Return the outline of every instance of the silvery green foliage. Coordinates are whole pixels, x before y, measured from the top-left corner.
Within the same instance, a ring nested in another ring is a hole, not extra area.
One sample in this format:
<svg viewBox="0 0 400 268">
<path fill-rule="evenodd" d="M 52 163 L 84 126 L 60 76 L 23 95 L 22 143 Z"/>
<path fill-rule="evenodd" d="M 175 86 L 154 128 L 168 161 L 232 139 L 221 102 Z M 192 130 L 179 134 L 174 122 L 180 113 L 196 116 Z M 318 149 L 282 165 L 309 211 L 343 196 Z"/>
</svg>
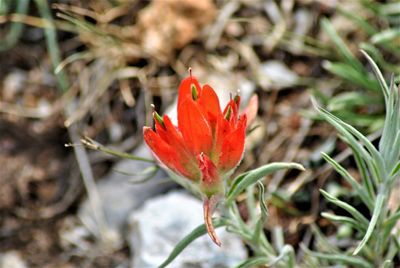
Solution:
<svg viewBox="0 0 400 268">
<path fill-rule="evenodd" d="M 400 217 L 400 211 L 397 207 L 397 212 L 391 212 L 388 207 L 389 197 L 396 181 L 400 174 L 400 106 L 399 89 L 395 84 L 392 76 L 389 87 L 376 64 L 369 55 L 363 52 L 369 62 L 382 90 L 385 102 L 386 113 L 384 126 L 378 148 L 373 145 L 366 137 L 353 127 L 315 104 L 317 110 L 324 119 L 337 129 L 342 139 L 351 148 L 362 181 L 357 181 L 348 171 L 332 158 L 325 154 L 323 156 L 332 166 L 352 187 L 354 192 L 368 209 L 370 215 L 364 216 L 356 208 L 321 189 L 322 195 L 330 202 L 348 212 L 349 216 L 341 216 L 323 212 L 322 216 L 341 225 L 349 225 L 360 234 L 362 239 L 352 248 L 345 252 L 336 248 L 331 248 L 326 253 L 306 251 L 309 255 L 319 260 L 335 264 L 341 263 L 355 267 L 392 267 L 394 257 L 400 253 L 399 231 L 394 228 Z"/>
</svg>

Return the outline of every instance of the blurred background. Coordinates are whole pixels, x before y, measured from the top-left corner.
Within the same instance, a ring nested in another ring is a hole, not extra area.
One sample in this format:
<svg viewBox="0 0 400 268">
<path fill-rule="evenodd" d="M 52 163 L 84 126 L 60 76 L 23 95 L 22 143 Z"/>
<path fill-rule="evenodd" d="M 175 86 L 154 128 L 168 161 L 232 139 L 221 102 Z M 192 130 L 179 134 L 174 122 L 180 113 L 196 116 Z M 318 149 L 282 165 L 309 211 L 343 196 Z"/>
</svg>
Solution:
<svg viewBox="0 0 400 268">
<path fill-rule="evenodd" d="M 297 161 L 307 167 L 305 172 L 279 172 L 265 179 L 270 214 L 265 226 L 266 233 L 277 227 L 284 229 L 285 241 L 295 247 L 297 260 L 302 263 L 307 257 L 298 245 L 319 249 L 318 237 L 323 233 L 333 245 L 344 247 L 354 242 L 351 228 L 339 228 L 320 216 L 321 211 L 341 209 L 327 205 L 317 190 L 323 188 L 333 195 L 357 204 L 350 187 L 323 160 L 320 151 L 328 153 L 352 172 L 355 165 L 346 146 L 337 138 L 334 129 L 321 121 L 311 107 L 310 96 L 314 96 L 327 109 L 366 134 L 373 140 L 378 138 L 383 121 L 384 106 L 379 87 L 359 49 L 367 51 L 377 63 L 386 77 L 400 73 L 400 5 L 398 1 L 348 0 L 153 0 L 67 0 L 57 1 L 35 0 L 0 0 L 0 267 L 155 267 L 165 259 L 176 243 L 202 221 L 201 203 L 173 182 L 149 160 L 151 156 L 142 142 L 142 127 L 152 125 L 151 103 L 160 114 L 169 113 L 174 118 L 174 104 L 180 80 L 188 75 L 189 66 L 202 84 L 210 84 L 226 102 L 229 92 L 240 90 L 244 105 L 253 93 L 260 97 L 260 105 L 254 129 L 247 137 L 245 157 L 236 172 L 241 172 L 272 161 Z M 220 235 L 226 248 L 218 249 L 209 244 L 207 238 L 192 246 L 170 267 L 232 267 L 251 254 L 241 241 L 227 232 Z M 123 159 L 120 152 L 133 153 L 135 159 Z M 248 213 L 243 205 L 241 213 L 245 220 Z M 399 190 L 394 190 L 393 200 L 400 195 Z M 247 197 L 239 199 L 239 206 Z"/>
</svg>

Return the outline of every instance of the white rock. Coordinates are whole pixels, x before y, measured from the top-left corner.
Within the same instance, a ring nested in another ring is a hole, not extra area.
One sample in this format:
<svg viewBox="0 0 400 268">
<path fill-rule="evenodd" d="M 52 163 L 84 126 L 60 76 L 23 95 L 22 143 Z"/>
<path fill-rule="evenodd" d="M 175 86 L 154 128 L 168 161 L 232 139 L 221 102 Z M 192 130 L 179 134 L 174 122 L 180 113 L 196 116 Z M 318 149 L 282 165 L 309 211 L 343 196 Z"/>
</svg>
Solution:
<svg viewBox="0 0 400 268">
<path fill-rule="evenodd" d="M 26 268 L 27 266 L 18 253 L 14 251 L 9 251 L 0 255 L 0 268 Z"/>
<path fill-rule="evenodd" d="M 294 72 L 289 69 L 282 61 L 271 60 L 261 64 L 259 74 L 263 80 L 266 80 L 264 87 L 269 88 L 267 87 L 272 87 L 276 89 L 280 89 L 290 87 L 295 85 L 298 81 L 298 75 Z"/>
<path fill-rule="evenodd" d="M 141 209 L 133 212 L 129 218 L 129 225 L 130 229 L 129 242 L 132 252 L 133 259 L 131 267 L 152 268 L 158 267 L 169 255 L 177 243 L 194 229 L 203 223 L 202 206 L 201 201 L 183 192 L 170 192 L 169 194 L 157 197 L 147 201 Z M 222 243 L 221 249 L 215 245 L 207 235 L 200 237 L 187 247 L 167 268 L 185 268 L 189 267 L 204 268 L 223 268 L 232 267 L 245 259 L 247 255 L 246 250 L 241 240 L 233 234 L 226 232 L 223 226 L 216 231 Z"/>
<path fill-rule="evenodd" d="M 3 96 L 5 100 L 13 100 L 14 96 L 23 90 L 27 79 L 27 73 L 21 70 L 15 70 L 6 76 L 3 82 Z"/>
</svg>

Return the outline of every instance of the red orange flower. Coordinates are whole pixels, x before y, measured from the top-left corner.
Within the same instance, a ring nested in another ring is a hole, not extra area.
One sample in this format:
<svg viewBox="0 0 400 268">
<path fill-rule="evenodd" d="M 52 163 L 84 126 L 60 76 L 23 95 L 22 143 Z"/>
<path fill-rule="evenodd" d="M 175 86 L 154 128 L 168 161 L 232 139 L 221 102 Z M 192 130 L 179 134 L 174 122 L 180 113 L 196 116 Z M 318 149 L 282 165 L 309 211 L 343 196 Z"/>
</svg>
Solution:
<svg viewBox="0 0 400 268">
<path fill-rule="evenodd" d="M 174 126 L 167 115 L 161 116 L 154 112 L 153 116 L 155 120 L 155 131 L 148 127 L 144 127 L 144 140 L 159 160 L 175 173 L 187 178 L 197 185 L 205 200 L 205 217 L 209 233 L 215 243 L 220 244 L 214 233 L 211 222 L 212 209 L 209 208 L 210 200 L 215 200 L 217 196 L 223 195 L 224 191 L 222 177 L 236 167 L 242 158 L 245 142 L 245 137 L 248 115 L 253 118 L 256 113 L 258 103 L 256 97 L 252 99 L 251 104 L 246 113 L 239 115 L 240 96 L 233 97 L 222 111 L 219 100 L 214 90 L 208 85 L 201 86 L 195 77 L 191 75 L 184 79 L 179 86 L 177 110 L 178 108 L 178 127 Z"/>
</svg>

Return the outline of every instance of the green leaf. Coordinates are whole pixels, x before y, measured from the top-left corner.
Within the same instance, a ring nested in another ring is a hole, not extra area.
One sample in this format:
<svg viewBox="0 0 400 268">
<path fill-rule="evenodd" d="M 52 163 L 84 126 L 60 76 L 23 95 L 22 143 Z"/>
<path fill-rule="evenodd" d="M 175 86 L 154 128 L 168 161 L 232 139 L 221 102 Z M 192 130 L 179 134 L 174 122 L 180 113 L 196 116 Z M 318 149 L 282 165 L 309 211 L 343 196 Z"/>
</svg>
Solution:
<svg viewBox="0 0 400 268">
<path fill-rule="evenodd" d="M 400 73 L 400 66 L 391 63 L 385 60 L 385 59 L 382 53 L 383 51 L 379 49 L 370 43 L 366 42 L 362 42 L 359 46 L 362 50 L 366 51 L 375 61 L 378 64 L 385 70 L 389 72 L 398 73 Z M 387 47 L 387 44 L 383 45 Z"/>
<path fill-rule="evenodd" d="M 284 260 L 285 257 L 287 257 L 287 260 L 285 264 L 285 267 L 290 268 L 294 268 L 295 266 L 295 256 L 293 248 L 289 245 L 285 245 L 282 249 L 278 257 L 277 257 L 266 265 L 266 267 L 275 267 L 280 261 Z"/>
<path fill-rule="evenodd" d="M 384 95 L 386 100 L 388 99 L 389 93 L 389 89 L 385 80 L 379 68 L 375 62 L 369 55 L 366 51 L 362 50 L 360 50 L 366 58 L 371 66 L 374 73 L 379 83 L 382 90 L 383 95 Z"/>
<path fill-rule="evenodd" d="M 377 29 L 357 13 L 353 12 L 353 10 L 347 10 L 346 11 L 345 6 L 337 5 L 337 7 L 336 7 L 339 12 L 339 13 L 353 21 L 369 35 L 372 35 L 376 33 L 377 31 Z"/>
<path fill-rule="evenodd" d="M 349 63 L 337 62 L 334 63 L 329 61 L 323 61 L 323 67 L 330 72 L 352 83 L 365 88 L 371 91 L 375 92 L 379 92 L 379 85 L 376 80 L 370 78 L 365 71 L 361 72 L 361 71 L 354 68 L 354 66 L 347 64 Z"/>
<path fill-rule="evenodd" d="M 366 230 L 365 226 L 364 228 L 356 221 L 352 218 L 344 216 L 339 216 L 334 214 L 323 212 L 322 211 L 321 216 L 332 221 L 344 224 L 348 224 L 355 229 L 356 229 L 363 232 L 367 231 Z"/>
<path fill-rule="evenodd" d="M 340 252 L 339 248 L 334 244 L 330 242 L 315 223 L 311 223 L 311 231 L 315 239 L 315 244 L 316 250 L 321 251 L 332 254 L 339 254 Z"/>
<path fill-rule="evenodd" d="M 393 169 L 391 173 L 391 176 L 397 176 L 399 171 L 400 171 L 400 163 L 399 161 Z M 395 147 L 398 148 L 400 147 Z"/>
<path fill-rule="evenodd" d="M 159 267 L 160 268 L 166 267 L 168 265 L 185 249 L 188 245 L 198 238 L 202 236 L 208 232 L 204 223 L 196 228 L 189 234 L 180 241 L 175 247 L 168 257 Z M 218 228 L 227 225 L 226 221 L 222 219 L 213 219 L 213 224 L 215 228 Z"/>
<path fill-rule="evenodd" d="M 363 227 L 367 227 L 369 223 L 369 221 L 356 209 L 352 206 L 347 203 L 344 202 L 333 196 L 327 192 L 322 189 L 320 189 L 321 194 L 330 202 L 345 210 L 353 216 Z"/>
<path fill-rule="evenodd" d="M 372 217 L 369 223 L 367 231 L 361 242 L 359 244 L 353 253 L 353 255 L 357 255 L 368 241 L 372 234 L 375 227 L 377 223 L 382 210 L 385 198 L 386 192 L 380 191 L 382 192 L 378 193 Z"/>
<path fill-rule="evenodd" d="M 363 183 L 363 185 L 366 189 L 367 192 L 371 199 L 375 197 L 375 189 L 373 183 L 374 181 L 370 179 L 370 175 L 368 173 L 367 164 L 366 164 L 364 159 L 362 159 L 362 158 L 358 151 L 356 150 L 351 146 L 350 147 L 352 150 L 354 158 L 356 162 L 357 167 L 360 173 L 361 178 Z"/>
<path fill-rule="evenodd" d="M 237 268 L 251 268 L 262 265 L 266 265 L 268 262 L 268 258 L 264 257 L 254 257 L 249 259 L 248 259 L 236 266 L 234 267 Z"/>
<path fill-rule="evenodd" d="M 323 18 L 321 21 L 321 25 L 324 30 L 325 31 L 336 46 L 340 54 L 345 61 L 352 66 L 357 70 L 363 70 L 363 66 L 362 65 L 358 60 L 352 53 L 337 33 L 333 26 L 327 18 Z"/>
<path fill-rule="evenodd" d="M 342 263 L 349 264 L 347 265 L 352 265 L 352 267 L 357 267 L 370 268 L 374 267 L 373 265 L 366 261 L 358 257 L 343 255 L 345 254 L 329 254 L 313 252 L 308 253 L 317 258 L 326 260 L 334 262 L 335 264 Z"/>
<path fill-rule="evenodd" d="M 343 109 L 350 110 L 355 109 L 353 108 L 361 107 L 373 104 L 381 104 L 381 103 L 380 99 L 375 96 L 372 96 L 372 94 L 368 95 L 364 92 L 342 92 L 344 93 L 340 93 L 335 96 L 331 98 L 327 107 L 329 111 L 339 111 Z"/>
<path fill-rule="evenodd" d="M 373 44 L 379 44 L 389 42 L 394 42 L 393 39 L 400 37 L 400 30 L 398 29 L 389 29 L 382 31 L 373 35 L 370 39 Z"/>
<path fill-rule="evenodd" d="M 268 209 L 266 204 L 265 195 L 265 188 L 262 182 L 258 181 L 257 184 L 259 188 L 259 201 L 261 209 L 261 214 L 264 219 L 268 216 Z"/>
<path fill-rule="evenodd" d="M 392 260 L 385 260 L 382 266 L 382 268 L 389 268 L 393 267 L 393 263 Z"/>
<path fill-rule="evenodd" d="M 235 200 L 236 197 L 249 186 L 255 183 L 260 180 L 267 175 L 276 171 L 283 169 L 295 169 L 304 170 L 303 166 L 299 164 L 295 163 L 283 163 L 277 162 L 275 163 L 271 163 L 260 167 L 255 169 L 248 172 L 244 175 L 239 175 L 234 181 L 226 197 L 226 202 L 228 205 Z"/>
<path fill-rule="evenodd" d="M 373 206 L 373 201 L 366 191 L 366 189 L 361 186 L 351 175 L 349 172 L 333 159 L 329 156 L 323 152 L 321 153 L 324 159 L 342 176 L 352 187 L 357 193 L 366 206 L 371 210 L 372 210 Z"/>
<path fill-rule="evenodd" d="M 392 232 L 392 230 L 396 224 L 400 219 L 400 211 L 398 211 L 385 220 L 382 227 L 384 232 L 383 233 L 383 241 L 387 241 L 388 240 L 390 235 Z"/>
<path fill-rule="evenodd" d="M 314 99 L 312 99 L 314 105 L 323 118 L 336 128 L 339 132 L 342 135 L 346 138 L 346 142 L 355 150 L 360 154 L 365 161 L 368 166 L 371 173 L 374 177 L 375 181 L 379 181 L 386 176 L 385 169 L 385 165 L 382 157 L 378 150 L 374 146 L 370 141 L 357 130 L 353 127 L 317 105 Z"/>
</svg>

